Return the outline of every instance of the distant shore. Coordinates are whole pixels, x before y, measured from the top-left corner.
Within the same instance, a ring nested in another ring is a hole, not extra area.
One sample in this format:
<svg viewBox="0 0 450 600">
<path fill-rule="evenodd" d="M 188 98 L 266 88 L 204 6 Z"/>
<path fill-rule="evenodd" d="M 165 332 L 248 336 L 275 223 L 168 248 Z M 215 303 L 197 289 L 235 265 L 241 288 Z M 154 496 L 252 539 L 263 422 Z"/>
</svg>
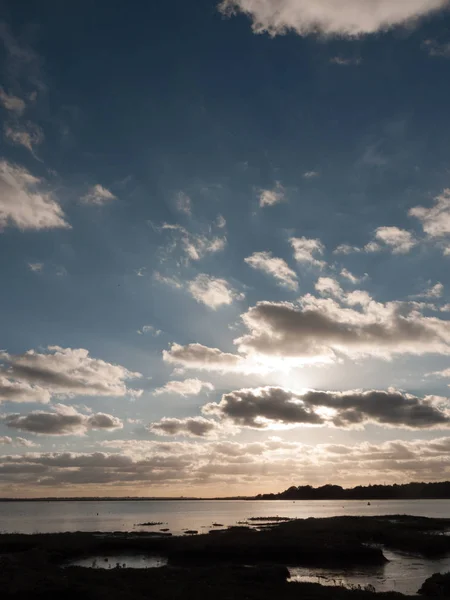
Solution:
<svg viewBox="0 0 450 600">
<path fill-rule="evenodd" d="M 315 488 L 309 485 L 293 486 L 280 493 L 268 493 L 251 496 L 205 497 L 182 496 L 178 497 L 168 496 L 164 497 L 148 496 L 131 496 L 119 497 L 115 496 L 95 497 L 48 497 L 16 498 L 10 497 L 0 498 L 0 502 L 20 502 L 81 501 L 214 501 L 236 500 L 245 501 L 270 500 L 307 501 L 324 501 L 329 500 L 350 501 L 411 500 L 450 500 L 450 481 L 440 482 L 414 482 L 403 484 L 358 486 L 351 488 L 344 488 L 338 485 L 328 484 Z"/>
</svg>

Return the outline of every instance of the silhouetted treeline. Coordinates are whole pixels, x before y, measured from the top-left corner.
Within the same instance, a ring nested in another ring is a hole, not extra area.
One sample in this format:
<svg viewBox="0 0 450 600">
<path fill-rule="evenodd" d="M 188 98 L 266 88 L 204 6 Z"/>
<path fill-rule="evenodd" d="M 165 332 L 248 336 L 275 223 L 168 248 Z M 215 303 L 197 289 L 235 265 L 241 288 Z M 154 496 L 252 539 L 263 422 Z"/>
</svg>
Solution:
<svg viewBox="0 0 450 600">
<path fill-rule="evenodd" d="M 359 486 L 352 488 L 345 489 L 338 485 L 332 485 L 330 484 L 315 488 L 309 485 L 303 486 L 292 486 L 283 492 L 276 494 L 259 494 L 255 499 L 268 500 L 359 500 L 384 499 L 450 499 L 450 481 L 445 482 L 429 483 L 420 483 L 414 482 L 406 484 L 380 485 Z"/>
</svg>

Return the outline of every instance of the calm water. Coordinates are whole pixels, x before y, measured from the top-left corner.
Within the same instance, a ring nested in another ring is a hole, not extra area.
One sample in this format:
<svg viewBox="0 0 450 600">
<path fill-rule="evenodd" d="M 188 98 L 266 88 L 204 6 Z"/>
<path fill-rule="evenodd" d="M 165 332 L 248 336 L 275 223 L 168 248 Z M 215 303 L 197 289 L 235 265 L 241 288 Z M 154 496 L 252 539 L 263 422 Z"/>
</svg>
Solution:
<svg viewBox="0 0 450 600">
<path fill-rule="evenodd" d="M 193 529 L 202 532 L 212 528 L 214 522 L 228 527 L 253 516 L 277 516 L 303 518 L 314 517 L 326 517 L 344 515 L 372 515 L 405 514 L 432 517 L 450 517 L 450 502 L 446 500 L 421 500 L 417 501 L 372 501 L 370 506 L 364 501 L 181 501 L 107 501 L 16 502 L 0 502 L 0 532 L 37 533 L 75 531 L 157 531 L 161 528 L 169 528 L 171 533 L 178 534 L 187 529 Z M 165 524 L 152 527 L 143 527 L 138 524 L 151 521 Z"/>
</svg>

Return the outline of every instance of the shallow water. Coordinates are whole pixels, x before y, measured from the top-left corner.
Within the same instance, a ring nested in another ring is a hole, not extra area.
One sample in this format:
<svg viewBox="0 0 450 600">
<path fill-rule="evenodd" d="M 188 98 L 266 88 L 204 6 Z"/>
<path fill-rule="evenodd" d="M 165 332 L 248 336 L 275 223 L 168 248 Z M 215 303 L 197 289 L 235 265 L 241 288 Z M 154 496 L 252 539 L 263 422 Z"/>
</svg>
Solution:
<svg viewBox="0 0 450 600">
<path fill-rule="evenodd" d="M 93 556 L 69 562 L 66 566 L 74 566 L 100 569 L 123 568 L 143 569 L 144 568 L 157 568 L 167 565 L 167 559 L 159 556 L 151 556 L 139 554 L 137 555 L 108 555 Z"/>
<path fill-rule="evenodd" d="M 301 518 L 316 517 L 329 517 L 343 515 L 358 515 L 362 516 L 396 514 L 433 517 L 450 517 L 450 504 L 449 500 L 372 501 L 369 506 L 366 501 L 240 501 L 99 501 L 0 502 L 0 532 L 47 533 L 71 531 L 157 531 L 163 528 L 169 528 L 171 533 L 180 534 L 187 528 L 203 532 L 214 528 L 212 523 L 219 523 L 226 527 L 254 516 L 277 516 Z M 150 522 L 164 522 L 164 525 L 149 527 L 138 526 L 137 523 Z"/>
<path fill-rule="evenodd" d="M 390 561 L 381 566 L 371 567 L 361 567 L 345 570 L 296 567 L 290 567 L 291 581 L 312 582 L 324 585 L 365 586 L 369 584 L 373 586 L 377 592 L 394 591 L 412 595 L 417 593 L 424 581 L 434 573 L 450 571 L 450 556 L 441 559 L 427 560 L 423 558 L 387 550 L 383 550 L 383 554 Z"/>
</svg>

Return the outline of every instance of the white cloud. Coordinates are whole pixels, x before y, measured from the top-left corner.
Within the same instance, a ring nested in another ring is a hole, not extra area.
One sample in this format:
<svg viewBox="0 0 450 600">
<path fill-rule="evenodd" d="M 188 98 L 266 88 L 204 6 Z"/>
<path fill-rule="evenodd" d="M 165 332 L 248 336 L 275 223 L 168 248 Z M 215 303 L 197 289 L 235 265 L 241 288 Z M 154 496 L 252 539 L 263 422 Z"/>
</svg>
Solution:
<svg viewBox="0 0 450 600">
<path fill-rule="evenodd" d="M 391 248 L 394 254 L 404 254 L 409 252 L 416 244 L 414 237 L 409 231 L 398 228 L 398 227 L 391 226 L 389 227 L 379 227 L 375 233 L 376 240 L 383 243 Z"/>
<path fill-rule="evenodd" d="M 374 241 L 371 241 L 365 245 L 363 250 L 368 253 L 375 253 L 381 251 L 382 248 L 381 247 L 378 243 Z"/>
<path fill-rule="evenodd" d="M 40 445 L 24 438 L 20 437 L 11 438 L 10 436 L 0 436 L 0 445 L 11 445 L 17 447 L 37 447 Z"/>
<path fill-rule="evenodd" d="M 5 109 L 14 113 L 18 116 L 22 115 L 26 107 L 25 102 L 20 98 L 13 95 L 9 95 L 0 85 L 0 103 Z"/>
<path fill-rule="evenodd" d="M 159 282 L 172 287 L 179 289 L 180 289 L 184 286 L 182 284 L 176 277 L 164 276 L 159 272 L 155 271 L 153 275 L 154 279 Z"/>
<path fill-rule="evenodd" d="M 254 252 L 250 257 L 245 258 L 245 262 L 255 269 L 261 270 L 262 271 L 278 280 L 279 284 L 293 290 L 298 289 L 297 274 L 288 265 L 285 260 L 277 257 L 274 257 L 271 252 L 264 251 L 266 252 Z"/>
<path fill-rule="evenodd" d="M 342 298 L 344 294 L 341 287 L 337 281 L 329 277 L 320 277 L 317 281 L 315 285 L 315 289 L 322 295 L 329 295 L 334 296 L 338 298 Z"/>
<path fill-rule="evenodd" d="M 51 193 L 41 191 L 43 184 L 42 180 L 34 176 L 23 168 L 4 161 L 0 161 L 0 230 L 9 226 L 14 226 L 22 230 L 41 230 L 57 228 L 69 228 L 70 226 L 65 219 L 64 213 L 60 205 L 54 198 Z"/>
<path fill-rule="evenodd" d="M 365 275 L 361 277 L 358 277 L 353 274 L 348 270 L 345 268 L 343 268 L 340 273 L 340 275 L 348 280 L 353 284 L 356 284 L 362 281 L 367 278 L 367 274 L 363 274 Z"/>
<path fill-rule="evenodd" d="M 161 330 L 157 329 L 152 325 L 144 325 L 141 329 L 137 330 L 137 334 L 142 335 L 149 334 L 155 337 L 159 336 L 162 332 Z"/>
<path fill-rule="evenodd" d="M 217 278 L 204 274 L 199 274 L 196 278 L 188 283 L 188 290 L 197 302 L 202 303 L 211 308 L 216 309 L 223 305 L 230 305 L 234 299 L 242 299 L 243 295 L 238 293 L 232 289 L 226 280 Z"/>
<path fill-rule="evenodd" d="M 300 35 L 319 34 L 330 36 L 344 36 L 351 37 L 383 31 L 396 26 L 406 25 L 439 10 L 448 7 L 448 0 L 410 0 L 406 1 L 392 0 L 222 0 L 219 5 L 219 10 L 225 14 L 230 15 L 241 12 L 247 15 L 252 21 L 252 28 L 255 33 L 268 33 L 272 36 L 284 34 L 292 30 Z"/>
<path fill-rule="evenodd" d="M 270 190 L 268 189 L 264 189 L 260 190 L 259 201 L 259 207 L 272 206 L 281 202 L 285 201 L 285 190 L 280 182 L 276 182 L 276 184 L 274 188 Z"/>
<path fill-rule="evenodd" d="M 443 192 L 435 198 L 435 204 L 430 208 L 419 206 L 410 209 L 409 215 L 419 219 L 426 234 L 431 237 L 441 237 L 450 234 L 450 188 L 448 188 L 443 190 Z"/>
<path fill-rule="evenodd" d="M 134 373 L 119 365 L 115 365 L 89 356 L 88 350 L 80 349 L 63 348 L 56 346 L 50 346 L 45 353 L 40 353 L 34 350 L 30 350 L 20 355 L 11 355 L 4 351 L 0 351 L 0 400 L 19 402 L 48 402 L 53 395 L 62 397 L 78 395 L 95 396 L 113 396 L 140 395 L 142 391 L 129 389 L 126 384 L 127 380 L 141 377 L 140 373 Z"/>
<path fill-rule="evenodd" d="M 178 210 L 190 216 L 192 212 L 192 203 L 191 199 L 185 192 L 181 191 L 177 194 L 176 205 Z"/>
<path fill-rule="evenodd" d="M 444 290 L 444 285 L 439 282 L 429 288 L 424 292 L 422 294 L 418 295 L 419 297 L 432 298 L 439 298 L 443 296 Z"/>
<path fill-rule="evenodd" d="M 226 237 L 219 237 L 208 235 L 190 233 L 181 225 L 164 223 L 160 229 L 163 231 L 171 231 L 174 237 L 175 245 L 179 242 L 188 260 L 192 260 L 196 261 L 201 259 L 207 254 L 224 250 L 227 242 Z"/>
<path fill-rule="evenodd" d="M 169 381 L 163 386 L 154 390 L 153 394 L 158 395 L 167 393 L 176 394 L 183 396 L 199 395 L 204 390 L 214 390 L 214 386 L 210 382 L 206 382 L 196 378 L 194 379 L 186 379 L 182 381 Z"/>
<path fill-rule="evenodd" d="M 153 433 L 163 436 L 176 436 L 201 437 L 212 437 L 220 427 L 218 423 L 201 417 L 192 417 L 190 418 L 181 419 L 173 418 L 163 418 L 161 421 L 152 423 L 148 426 L 148 430 Z"/>
<path fill-rule="evenodd" d="M 322 260 L 315 257 L 318 255 L 323 255 L 325 249 L 324 246 L 319 239 L 309 239 L 305 237 L 297 238 L 294 237 L 289 240 L 294 250 L 294 256 L 297 262 L 310 264 L 322 268 L 327 264 Z"/>
<path fill-rule="evenodd" d="M 332 252 L 335 254 L 342 254 L 346 255 L 354 253 L 358 253 L 362 251 L 361 250 L 360 248 L 356 246 L 352 246 L 348 244 L 341 244 Z"/>
<path fill-rule="evenodd" d="M 222 372 L 242 372 L 244 369 L 244 358 L 238 355 L 224 352 L 217 348 L 212 348 L 196 343 L 183 346 L 174 342 L 168 350 L 163 350 L 163 360 L 168 363 L 183 368 Z"/>
<path fill-rule="evenodd" d="M 320 173 L 317 171 L 308 171 L 303 173 L 303 178 L 307 179 L 311 179 L 319 177 Z"/>
<path fill-rule="evenodd" d="M 45 264 L 38 262 L 35 263 L 28 263 L 28 265 L 29 269 L 33 272 L 42 272 Z"/>
<path fill-rule="evenodd" d="M 52 407 L 53 412 L 35 411 L 25 415 L 17 414 L 11 414 L 4 416 L 2 420 L 8 427 L 35 434 L 42 435 L 83 435 L 90 430 L 110 430 L 121 429 L 123 425 L 122 421 L 114 416 L 103 413 L 99 413 L 87 415 L 82 414 L 72 407 L 61 404 L 57 404 Z"/>
<path fill-rule="evenodd" d="M 97 184 L 89 188 L 88 192 L 80 199 L 85 204 L 91 205 L 102 206 L 118 198 L 110 191 L 101 185 Z"/>
<path fill-rule="evenodd" d="M 216 220 L 216 226 L 219 228 L 225 228 L 227 223 L 225 218 L 220 214 L 219 214 Z"/>
<path fill-rule="evenodd" d="M 28 122 L 25 124 L 16 124 L 14 125 L 6 124 L 4 128 L 5 137 L 14 144 L 23 146 L 33 153 L 34 151 L 34 147 L 41 144 L 44 140 L 44 135 L 42 129 L 34 123 Z"/>
</svg>

